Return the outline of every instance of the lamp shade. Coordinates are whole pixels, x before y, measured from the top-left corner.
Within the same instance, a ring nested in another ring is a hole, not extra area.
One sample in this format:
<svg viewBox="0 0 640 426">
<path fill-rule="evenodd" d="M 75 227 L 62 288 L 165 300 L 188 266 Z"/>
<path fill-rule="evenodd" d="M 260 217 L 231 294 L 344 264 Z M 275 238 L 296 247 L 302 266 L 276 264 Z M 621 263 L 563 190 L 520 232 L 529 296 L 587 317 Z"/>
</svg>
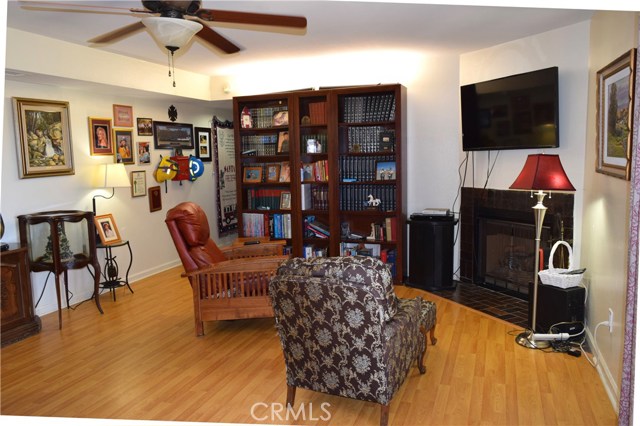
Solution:
<svg viewBox="0 0 640 426">
<path fill-rule="evenodd" d="M 574 187 L 567 176 L 562 165 L 558 155 L 538 154 L 529 155 L 522 170 L 519 175 L 510 187 L 510 189 L 528 190 L 557 191 L 575 191 Z"/>
<path fill-rule="evenodd" d="M 130 187 L 131 185 L 124 164 L 120 163 L 116 163 L 112 164 L 101 164 L 98 178 L 97 187 L 105 188 L 126 187 Z"/>
<path fill-rule="evenodd" d="M 170 50 L 179 49 L 188 43 L 194 35 L 202 29 L 203 25 L 199 23 L 185 19 L 164 17 L 148 17 L 141 20 L 157 41 Z"/>
</svg>

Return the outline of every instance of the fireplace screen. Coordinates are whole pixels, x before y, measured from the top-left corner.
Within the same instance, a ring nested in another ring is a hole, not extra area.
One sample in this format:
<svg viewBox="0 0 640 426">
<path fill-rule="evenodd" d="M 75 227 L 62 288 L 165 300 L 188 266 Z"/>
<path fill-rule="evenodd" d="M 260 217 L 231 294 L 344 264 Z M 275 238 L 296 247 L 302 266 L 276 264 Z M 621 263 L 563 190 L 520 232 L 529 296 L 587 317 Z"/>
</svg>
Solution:
<svg viewBox="0 0 640 426">
<path fill-rule="evenodd" d="M 535 255 L 535 225 L 493 219 L 480 219 L 480 252 L 484 259 L 479 259 L 478 265 L 482 270 L 478 271 L 484 278 L 484 283 L 493 286 L 523 294 L 528 294 L 529 284 L 533 279 Z M 543 226 L 541 241 L 547 241 L 549 237 L 549 229 Z"/>
</svg>

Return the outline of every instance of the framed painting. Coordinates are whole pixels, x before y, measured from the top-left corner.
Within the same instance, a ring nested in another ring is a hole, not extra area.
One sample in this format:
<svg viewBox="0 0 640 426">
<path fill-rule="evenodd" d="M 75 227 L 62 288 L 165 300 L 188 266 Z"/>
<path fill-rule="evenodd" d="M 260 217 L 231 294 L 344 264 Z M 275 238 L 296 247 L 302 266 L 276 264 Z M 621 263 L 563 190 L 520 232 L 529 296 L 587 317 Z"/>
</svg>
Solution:
<svg viewBox="0 0 640 426">
<path fill-rule="evenodd" d="M 149 197 L 149 202 L 150 212 L 160 211 L 162 208 L 161 194 L 161 190 L 160 186 L 156 186 L 148 189 Z"/>
<path fill-rule="evenodd" d="M 636 49 L 632 49 L 621 56 L 597 72 L 597 157 L 596 172 L 602 173 L 622 179 L 629 180 L 631 167 L 633 114 L 635 75 L 635 65 Z"/>
<path fill-rule="evenodd" d="M 114 155 L 114 149 L 112 141 L 112 120 L 105 118 L 97 118 L 89 117 L 90 148 L 91 155 Z"/>
<path fill-rule="evenodd" d="M 147 191 L 146 186 L 146 171 L 143 170 L 139 171 L 131 171 L 131 184 L 132 197 L 140 197 L 145 196 Z"/>
<path fill-rule="evenodd" d="M 133 127 L 133 116 L 132 107 L 130 106 L 114 104 L 113 108 L 114 126 L 127 127 Z"/>
<path fill-rule="evenodd" d="M 201 159 L 201 161 L 206 162 L 212 162 L 212 155 L 211 148 L 212 150 L 211 139 L 211 131 L 209 128 L 197 127 L 194 130 L 195 134 L 196 144 L 196 157 Z"/>
<path fill-rule="evenodd" d="M 159 149 L 194 149 L 193 136 L 193 127 L 191 124 L 187 124 L 171 122 L 165 122 L 153 121 L 154 144 L 154 148 Z"/>
<path fill-rule="evenodd" d="M 132 129 L 114 129 L 114 140 L 117 147 L 115 157 L 116 163 L 133 164 L 134 162 L 133 156 L 132 141 Z"/>
<path fill-rule="evenodd" d="M 153 120 L 150 118 L 137 118 L 137 132 L 139 136 L 151 136 L 153 135 L 153 131 L 152 126 Z"/>
<path fill-rule="evenodd" d="M 61 175 L 71 175 L 75 173 L 73 162 L 71 135 L 69 119 L 69 102 L 19 98 L 13 98 L 17 137 L 19 164 L 19 178 L 43 177 Z"/>
<path fill-rule="evenodd" d="M 118 243 L 122 240 L 121 239 L 119 232 L 112 214 L 103 215 L 95 216 L 94 220 L 102 245 L 108 245 Z"/>
</svg>

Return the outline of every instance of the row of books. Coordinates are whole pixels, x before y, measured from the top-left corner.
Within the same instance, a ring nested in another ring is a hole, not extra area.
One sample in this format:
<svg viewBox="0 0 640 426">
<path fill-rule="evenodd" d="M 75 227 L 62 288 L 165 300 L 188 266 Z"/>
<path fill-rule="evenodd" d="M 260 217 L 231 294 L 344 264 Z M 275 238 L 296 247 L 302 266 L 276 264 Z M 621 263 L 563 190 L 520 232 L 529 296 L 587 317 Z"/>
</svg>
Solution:
<svg viewBox="0 0 640 426">
<path fill-rule="evenodd" d="M 396 240 L 397 236 L 397 219 L 394 217 L 386 217 L 383 223 L 371 223 L 372 234 L 367 237 L 367 240 L 382 241 L 387 241 L 392 242 Z"/>
<path fill-rule="evenodd" d="M 243 224 L 242 235 L 246 237 L 254 237 L 269 236 L 272 238 L 291 238 L 291 215 L 287 213 L 283 214 L 277 213 L 272 214 L 252 213 L 242 213 Z"/>
<path fill-rule="evenodd" d="M 346 185 L 340 185 L 339 192 L 339 206 L 340 210 L 348 210 L 357 211 L 368 210 L 372 205 L 368 203 L 371 198 L 374 200 L 381 200 L 377 207 L 379 210 L 384 211 L 396 210 L 395 185 L 382 185 L 360 184 L 348 184 Z"/>
<path fill-rule="evenodd" d="M 383 93 L 385 94 L 350 96 L 346 96 L 344 99 L 343 122 L 350 123 L 375 122 L 378 121 L 395 121 L 395 93 Z"/>
<path fill-rule="evenodd" d="M 277 151 L 278 134 L 270 134 L 268 135 L 254 135 L 242 136 L 242 155 L 276 155 Z"/>
<path fill-rule="evenodd" d="M 284 189 L 266 188 L 250 188 L 246 189 L 247 197 L 247 202 L 246 209 L 255 209 L 276 210 L 280 209 L 281 201 L 281 196 L 283 192 L 290 192 Z"/>
<path fill-rule="evenodd" d="M 339 177 L 341 181 L 371 181 L 376 180 L 377 176 L 376 172 L 378 164 L 384 162 L 392 162 L 396 159 L 394 155 L 385 155 L 383 156 L 370 156 L 366 157 L 362 156 L 340 156 L 339 161 Z"/>
<path fill-rule="evenodd" d="M 252 121 L 252 128 L 269 128 L 274 127 L 274 116 L 277 112 L 289 110 L 287 106 L 276 106 L 274 107 L 270 107 L 250 108 L 249 111 Z"/>
<path fill-rule="evenodd" d="M 353 256 L 357 255 L 362 256 L 371 256 L 379 259 L 385 264 L 389 265 L 392 277 L 396 275 L 396 257 L 397 259 L 396 249 L 380 248 L 382 247 L 378 244 L 348 243 L 340 243 L 340 256 Z"/>
<path fill-rule="evenodd" d="M 301 184 L 301 206 L 302 210 L 328 210 L 328 187 L 310 184 Z"/>
<path fill-rule="evenodd" d="M 329 179 L 329 169 L 327 160 L 321 160 L 311 163 L 302 163 L 301 170 L 301 181 L 306 182 L 327 182 Z"/>
<path fill-rule="evenodd" d="M 329 227 L 325 224 L 319 221 L 313 216 L 307 216 L 304 220 L 304 233 L 305 237 L 312 238 L 318 238 L 325 239 L 329 238 L 330 234 Z"/>
<path fill-rule="evenodd" d="M 347 127 L 347 146 L 348 152 L 362 152 L 366 153 L 377 152 L 393 152 L 395 149 L 395 132 L 380 126 L 365 126 L 361 127 Z"/>
</svg>

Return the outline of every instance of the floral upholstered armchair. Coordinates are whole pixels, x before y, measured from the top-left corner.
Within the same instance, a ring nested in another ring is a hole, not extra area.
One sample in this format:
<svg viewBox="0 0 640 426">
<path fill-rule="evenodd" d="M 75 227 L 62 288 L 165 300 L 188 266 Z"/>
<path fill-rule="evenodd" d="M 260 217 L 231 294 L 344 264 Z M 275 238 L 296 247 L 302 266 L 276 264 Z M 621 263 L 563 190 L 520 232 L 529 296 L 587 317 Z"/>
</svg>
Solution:
<svg viewBox="0 0 640 426">
<path fill-rule="evenodd" d="M 381 426 L 388 423 L 390 401 L 409 373 L 411 365 L 416 363 L 421 374 L 425 374 L 424 357 L 426 350 L 426 332 L 431 331 L 431 344 L 437 342 L 433 334 L 436 318 L 435 303 L 418 299 L 399 299 L 395 295 L 390 272 L 387 265 L 371 257 L 355 256 L 329 258 L 291 259 L 283 263 L 269 285 L 278 330 L 286 364 L 287 404 L 293 405 L 297 387 L 381 404 Z"/>
</svg>

